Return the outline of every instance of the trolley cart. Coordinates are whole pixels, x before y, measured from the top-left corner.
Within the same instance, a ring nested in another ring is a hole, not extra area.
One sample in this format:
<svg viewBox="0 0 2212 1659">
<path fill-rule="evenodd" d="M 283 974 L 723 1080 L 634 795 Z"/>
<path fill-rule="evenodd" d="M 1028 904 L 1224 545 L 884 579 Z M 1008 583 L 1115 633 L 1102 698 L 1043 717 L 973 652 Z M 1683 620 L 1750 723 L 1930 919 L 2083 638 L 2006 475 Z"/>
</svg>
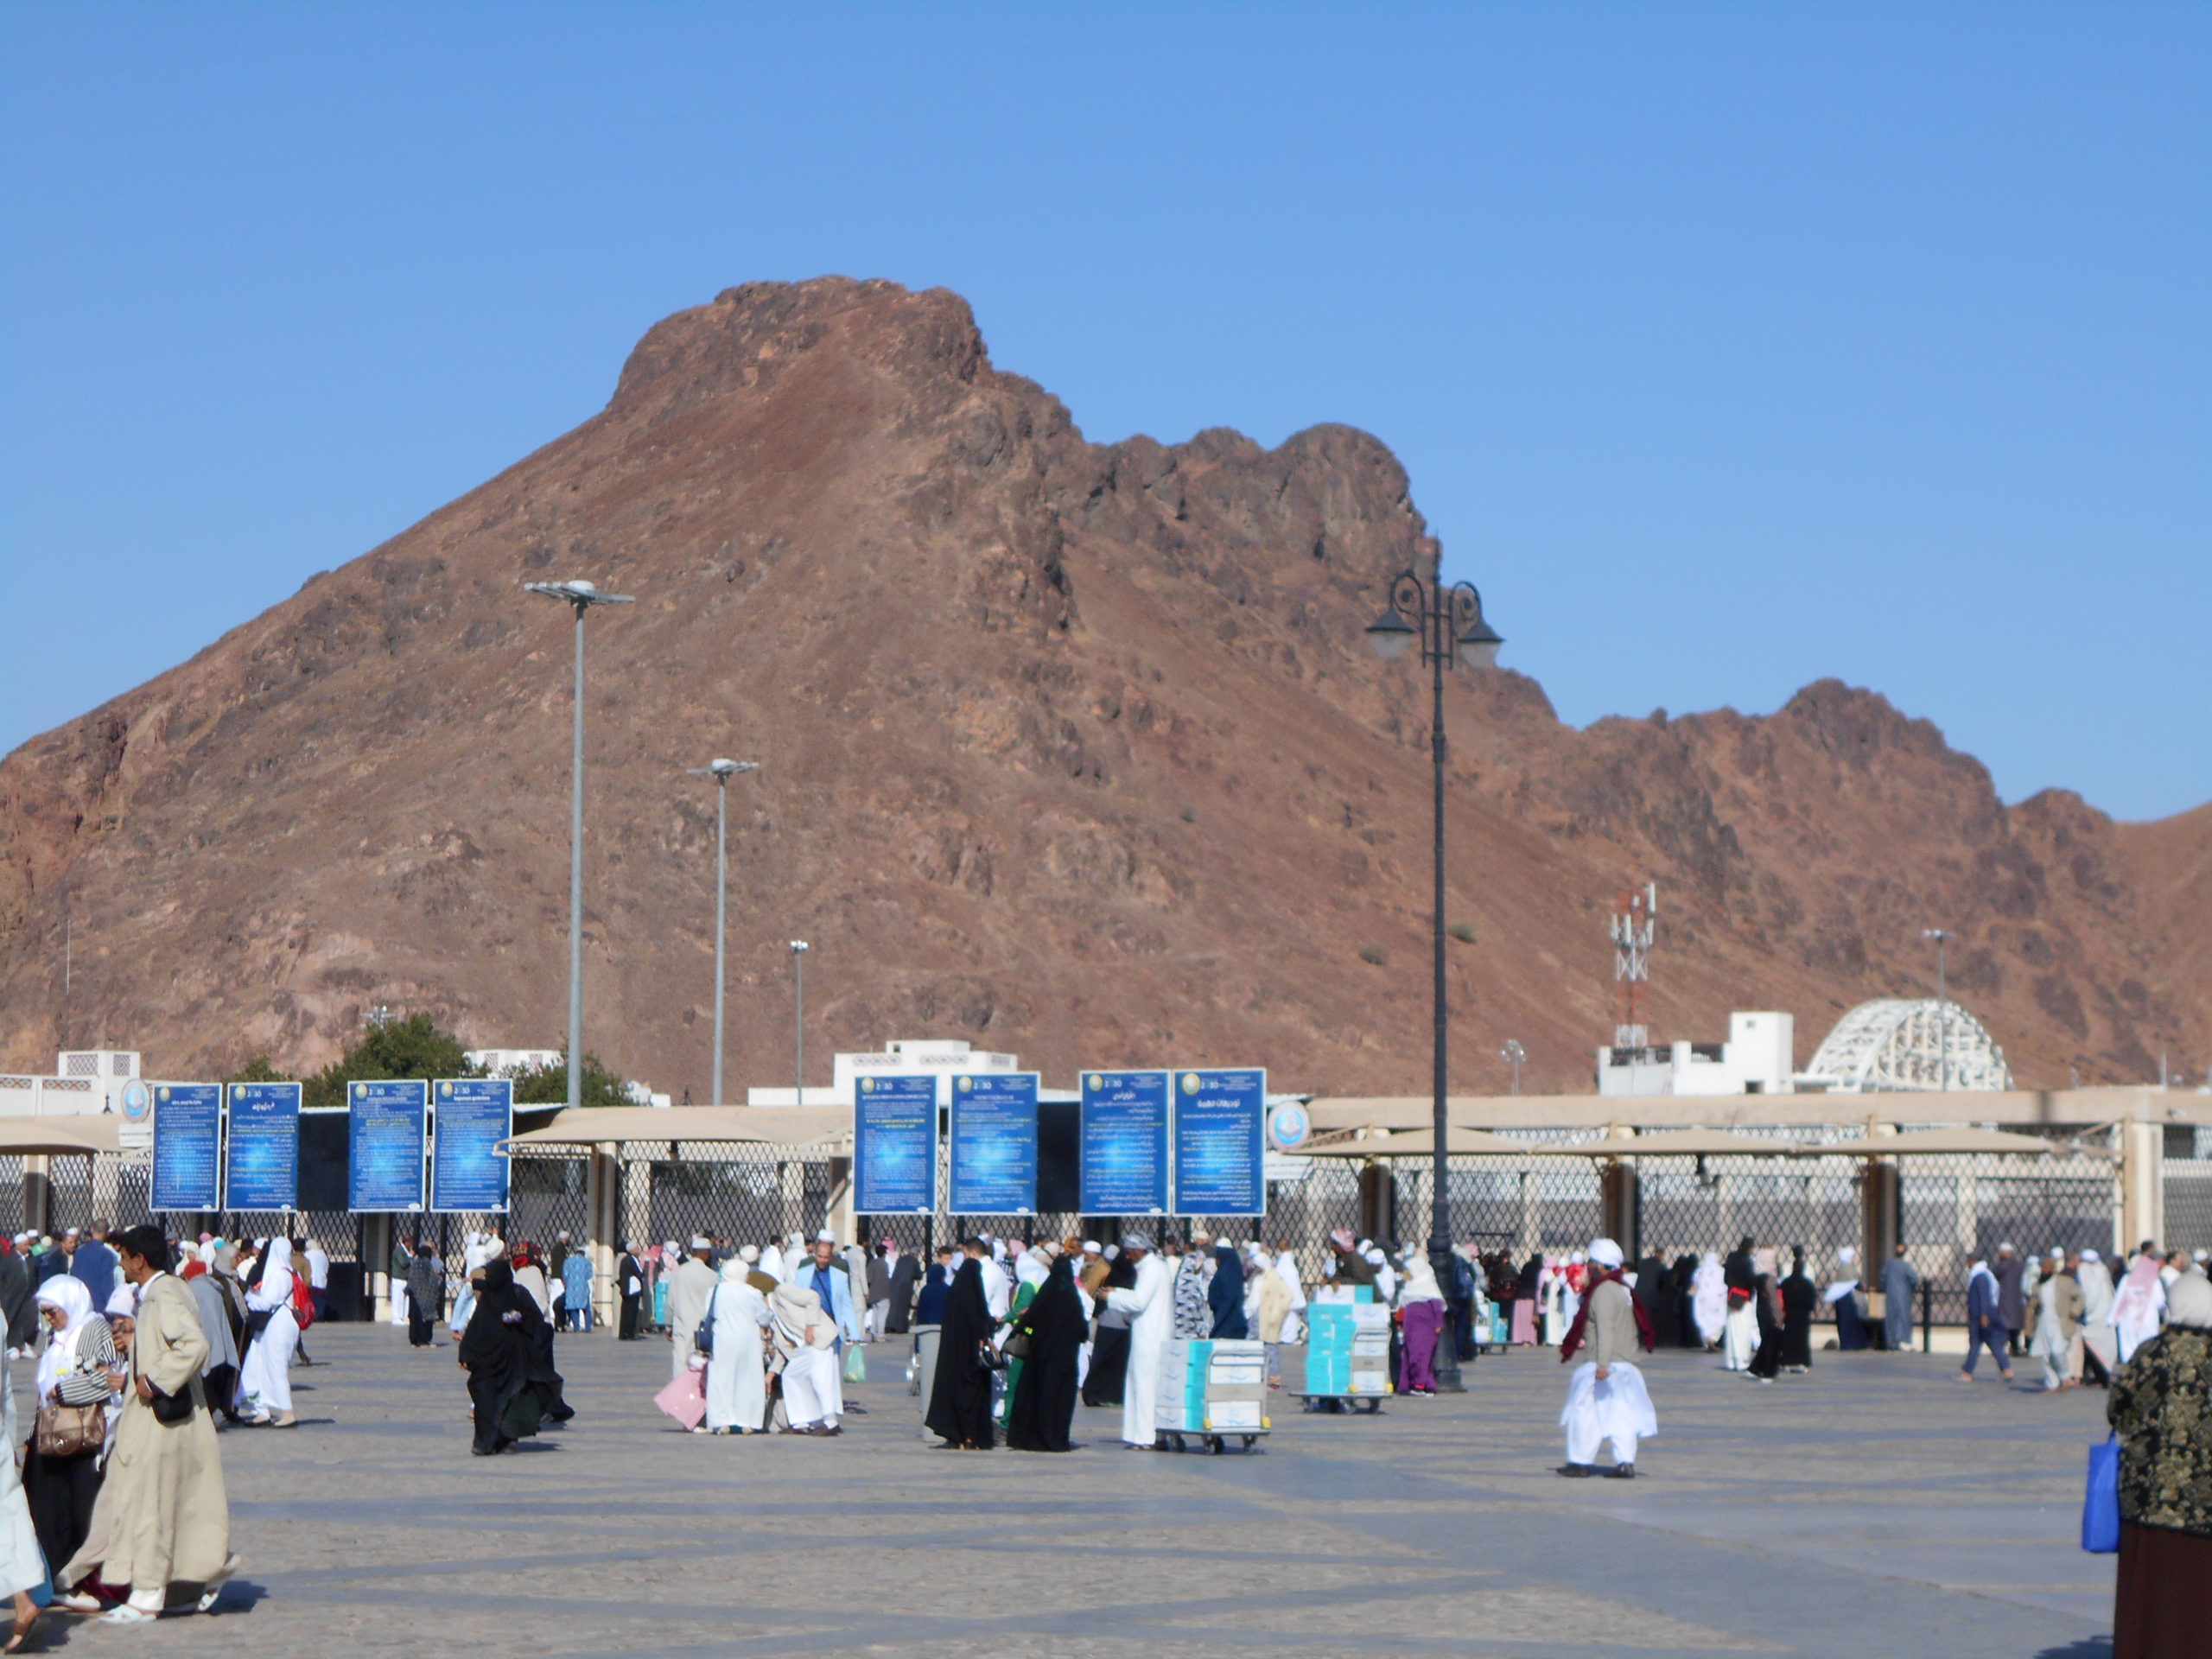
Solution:
<svg viewBox="0 0 2212 1659">
<path fill-rule="evenodd" d="M 1389 1309 L 1370 1300 L 1322 1302 L 1317 1300 L 1307 1310 L 1309 1331 L 1305 1389 L 1292 1392 L 1306 1412 L 1320 1410 L 1379 1412 L 1382 1400 L 1393 1390 L 1389 1371 Z"/>
<path fill-rule="evenodd" d="M 1216 1454 L 1223 1453 L 1232 1438 L 1249 1452 L 1272 1427 L 1267 1402 L 1265 1344 L 1253 1340 L 1172 1339 L 1164 1346 L 1160 1366 L 1156 1426 L 1160 1440 L 1180 1452 L 1192 1439 Z"/>
</svg>

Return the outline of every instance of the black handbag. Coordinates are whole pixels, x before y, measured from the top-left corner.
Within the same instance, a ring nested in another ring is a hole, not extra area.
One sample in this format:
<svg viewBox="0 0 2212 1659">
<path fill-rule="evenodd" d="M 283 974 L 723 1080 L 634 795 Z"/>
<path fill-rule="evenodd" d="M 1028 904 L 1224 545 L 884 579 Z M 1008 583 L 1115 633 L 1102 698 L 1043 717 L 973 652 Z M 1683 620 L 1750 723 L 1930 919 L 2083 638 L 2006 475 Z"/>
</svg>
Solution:
<svg viewBox="0 0 2212 1659">
<path fill-rule="evenodd" d="M 165 1426 L 177 1426 L 189 1420 L 196 1407 L 189 1385 L 174 1394 L 164 1391 L 149 1382 L 148 1386 L 151 1391 L 150 1408 L 156 1421 Z"/>
</svg>

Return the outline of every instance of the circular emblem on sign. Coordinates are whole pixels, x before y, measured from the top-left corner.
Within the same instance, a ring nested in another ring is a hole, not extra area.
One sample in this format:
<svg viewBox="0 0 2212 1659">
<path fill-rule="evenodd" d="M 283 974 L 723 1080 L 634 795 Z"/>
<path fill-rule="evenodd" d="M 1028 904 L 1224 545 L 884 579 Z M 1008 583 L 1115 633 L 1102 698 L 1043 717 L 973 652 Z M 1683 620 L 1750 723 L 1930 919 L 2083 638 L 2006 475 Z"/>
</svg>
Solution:
<svg viewBox="0 0 2212 1659">
<path fill-rule="evenodd" d="M 1290 1151 L 1302 1145 L 1310 1132 L 1310 1117 L 1302 1105 L 1295 1102 L 1287 1102 L 1276 1107 L 1268 1116 L 1268 1127 L 1271 1138 L 1279 1150 Z"/>
<path fill-rule="evenodd" d="M 1090 1079 L 1090 1086 L 1095 1090 L 1100 1090 L 1103 1088 L 1103 1077 L 1095 1073 Z"/>
<path fill-rule="evenodd" d="M 134 1080 L 126 1084 L 122 1096 L 124 1116 L 134 1119 L 145 1117 L 151 1103 L 150 1093 L 143 1083 Z M 163 1099 L 168 1098 L 168 1091 L 165 1086 L 161 1091 Z"/>
<path fill-rule="evenodd" d="M 353 1094 L 359 1098 L 365 1094 L 365 1084 L 357 1083 L 353 1085 Z"/>
<path fill-rule="evenodd" d="M 960 1091 L 964 1092 L 972 1091 L 974 1078 L 965 1076 L 961 1076 L 957 1080 L 957 1086 Z"/>
<path fill-rule="evenodd" d="M 874 1078 L 864 1077 L 860 1081 L 860 1087 L 862 1093 L 873 1093 L 874 1085 Z"/>
<path fill-rule="evenodd" d="M 450 1099 L 453 1093 L 453 1085 L 448 1082 L 440 1084 L 439 1091 L 442 1098 Z"/>
<path fill-rule="evenodd" d="M 1200 1087 L 1200 1079 L 1196 1072 L 1186 1072 L 1182 1078 L 1182 1089 L 1187 1094 L 1196 1094 Z"/>
</svg>

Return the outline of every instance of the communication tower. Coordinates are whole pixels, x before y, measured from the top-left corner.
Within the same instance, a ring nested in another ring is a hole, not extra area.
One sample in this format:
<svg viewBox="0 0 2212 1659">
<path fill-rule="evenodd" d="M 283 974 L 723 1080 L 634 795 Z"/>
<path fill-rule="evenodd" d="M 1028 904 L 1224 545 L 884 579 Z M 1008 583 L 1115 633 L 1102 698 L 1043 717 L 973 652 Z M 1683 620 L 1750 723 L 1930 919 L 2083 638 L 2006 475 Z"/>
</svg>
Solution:
<svg viewBox="0 0 2212 1659">
<path fill-rule="evenodd" d="M 1611 922 L 1610 935 L 1615 949 L 1618 1017 L 1613 1040 L 1614 1054 L 1631 1053 L 1638 1059 L 1644 1058 L 1651 1045 L 1644 1006 L 1644 989 L 1649 979 L 1649 953 L 1655 939 L 1656 883 L 1648 881 L 1640 888 L 1619 894 Z"/>
</svg>

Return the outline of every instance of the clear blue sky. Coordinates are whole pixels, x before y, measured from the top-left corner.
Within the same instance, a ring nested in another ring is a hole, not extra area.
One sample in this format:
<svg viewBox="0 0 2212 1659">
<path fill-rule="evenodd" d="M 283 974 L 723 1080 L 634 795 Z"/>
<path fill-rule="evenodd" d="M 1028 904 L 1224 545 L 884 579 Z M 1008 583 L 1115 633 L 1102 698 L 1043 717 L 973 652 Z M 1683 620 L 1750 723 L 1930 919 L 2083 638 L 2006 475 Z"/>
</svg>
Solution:
<svg viewBox="0 0 2212 1659">
<path fill-rule="evenodd" d="M 1317 421 L 1356 423 L 1394 445 L 1448 555 L 1566 717 L 1776 705 L 1819 676 L 1873 686 L 1987 761 L 2007 799 L 2060 785 L 2125 817 L 2158 817 L 2212 798 L 2212 15 L 2201 4 L 1294 6 L 38 5 L 0 9 L 0 554 L 8 564 L 0 748 L 97 705 L 434 509 L 599 407 L 630 344 L 657 318 L 743 280 L 839 272 L 954 287 L 972 300 L 997 362 L 1058 391 L 1093 439 L 1231 424 L 1270 442 Z"/>
</svg>

